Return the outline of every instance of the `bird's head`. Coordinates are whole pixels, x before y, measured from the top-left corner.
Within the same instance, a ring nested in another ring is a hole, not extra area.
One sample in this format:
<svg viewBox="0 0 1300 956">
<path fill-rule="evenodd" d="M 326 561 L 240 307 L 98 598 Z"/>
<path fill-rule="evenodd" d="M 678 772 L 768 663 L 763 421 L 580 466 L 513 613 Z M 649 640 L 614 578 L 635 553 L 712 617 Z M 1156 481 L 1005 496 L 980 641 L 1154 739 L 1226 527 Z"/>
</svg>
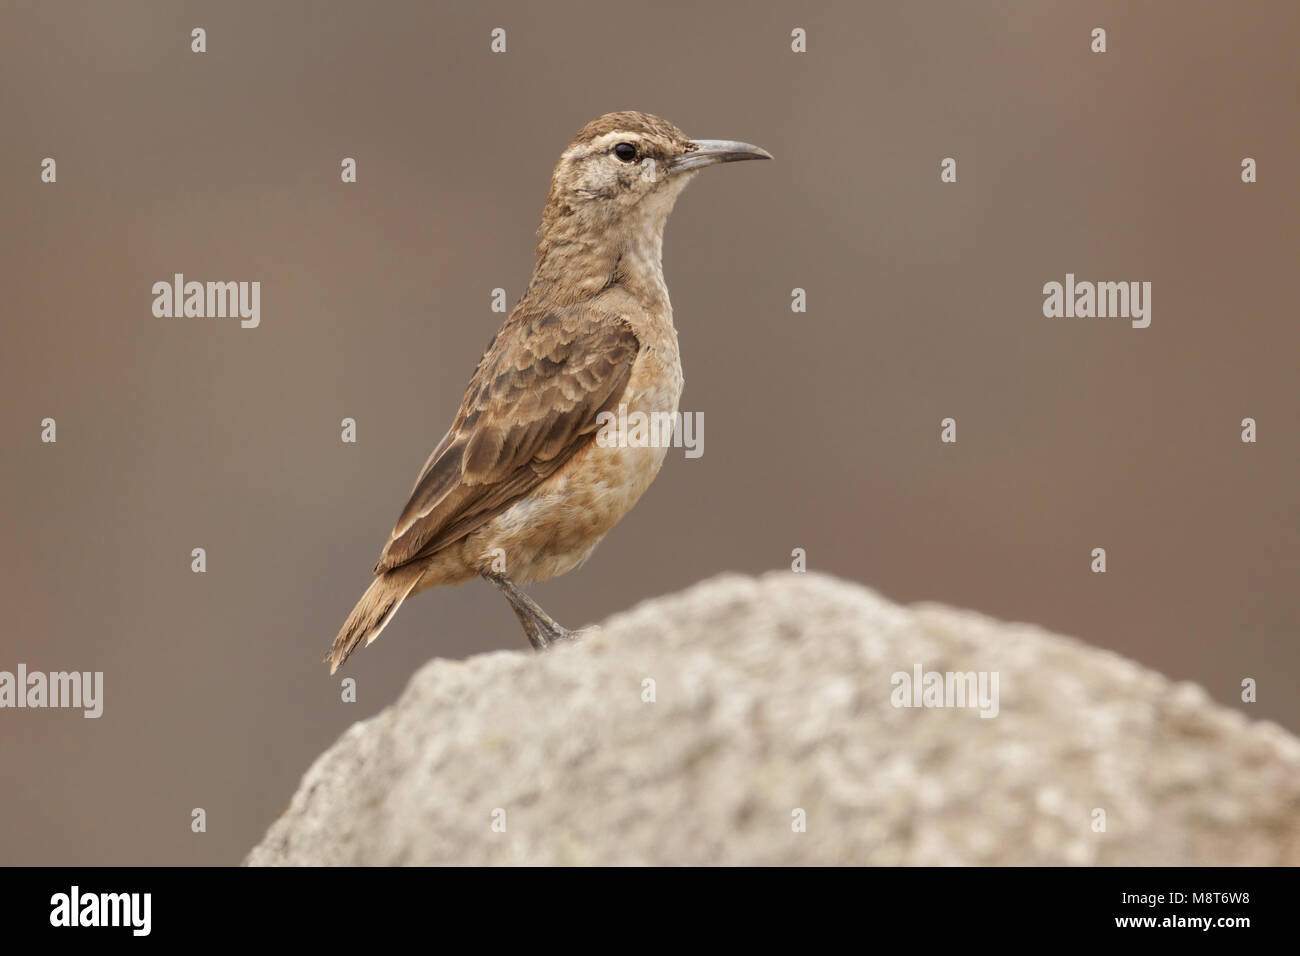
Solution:
<svg viewBox="0 0 1300 956">
<path fill-rule="evenodd" d="M 576 136 L 555 167 L 541 230 L 543 237 L 552 228 L 610 229 L 623 225 L 661 229 L 678 195 L 695 173 L 708 166 L 744 160 L 772 158 L 764 149 L 745 143 L 726 140 L 692 139 L 670 123 L 653 115 L 635 111 L 609 113 L 587 124 Z"/>
</svg>

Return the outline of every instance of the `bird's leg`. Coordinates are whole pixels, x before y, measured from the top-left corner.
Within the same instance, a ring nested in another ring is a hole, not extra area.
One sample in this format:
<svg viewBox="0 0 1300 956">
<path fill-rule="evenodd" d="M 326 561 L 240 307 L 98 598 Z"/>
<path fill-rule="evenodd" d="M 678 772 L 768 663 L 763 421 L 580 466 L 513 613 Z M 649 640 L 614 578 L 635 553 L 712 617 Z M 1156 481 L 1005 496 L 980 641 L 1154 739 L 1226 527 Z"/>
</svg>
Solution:
<svg viewBox="0 0 1300 956">
<path fill-rule="evenodd" d="M 530 643 L 535 650 L 542 651 L 548 649 L 549 643 L 539 624 L 527 609 L 516 603 L 507 592 L 507 597 Z"/>
<path fill-rule="evenodd" d="M 552 641 L 569 639 L 573 636 L 570 631 L 559 624 L 552 618 L 528 595 L 504 575 L 484 572 L 483 576 L 500 589 L 510 603 L 522 625 L 526 635 L 534 648 L 540 650 L 546 649 Z"/>
</svg>

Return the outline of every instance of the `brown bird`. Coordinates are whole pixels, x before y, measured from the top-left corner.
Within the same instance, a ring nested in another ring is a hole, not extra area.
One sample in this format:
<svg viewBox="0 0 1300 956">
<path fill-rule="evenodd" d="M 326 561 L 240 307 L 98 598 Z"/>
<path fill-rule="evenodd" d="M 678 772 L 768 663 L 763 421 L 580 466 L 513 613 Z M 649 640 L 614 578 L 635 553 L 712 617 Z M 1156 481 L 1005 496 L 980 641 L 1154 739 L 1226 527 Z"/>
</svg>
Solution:
<svg viewBox="0 0 1300 956">
<path fill-rule="evenodd" d="M 529 287 L 481 358 L 449 430 L 429 457 L 374 569 L 375 578 L 345 622 L 326 658 L 333 673 L 363 641 L 374 642 L 406 598 L 431 587 L 486 577 L 505 594 L 535 649 L 572 636 L 516 585 L 547 580 L 579 566 L 646 490 L 661 466 L 667 447 L 628 447 L 596 440 L 601 412 L 676 413 L 683 383 L 677 339 L 661 265 L 663 228 L 679 194 L 695 173 L 709 165 L 772 157 L 756 146 L 734 141 L 690 139 L 670 123 L 649 114 L 627 111 L 607 114 L 585 125 L 557 162 L 538 234 L 537 261 Z"/>
</svg>

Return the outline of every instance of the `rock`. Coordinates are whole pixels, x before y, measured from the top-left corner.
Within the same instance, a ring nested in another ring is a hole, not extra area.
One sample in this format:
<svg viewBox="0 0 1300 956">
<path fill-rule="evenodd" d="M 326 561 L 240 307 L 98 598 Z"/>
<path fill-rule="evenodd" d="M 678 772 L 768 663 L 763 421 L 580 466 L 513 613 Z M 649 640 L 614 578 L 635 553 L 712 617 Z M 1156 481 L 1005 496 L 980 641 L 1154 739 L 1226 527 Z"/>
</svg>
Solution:
<svg viewBox="0 0 1300 956">
<path fill-rule="evenodd" d="M 596 636 L 549 653 L 499 652 L 459 661 L 434 659 L 414 675 L 400 700 L 372 719 L 355 725 L 311 767 L 287 811 L 245 861 L 251 865 L 531 864 L 898 864 L 1299 865 L 1300 861 L 1300 741 L 1282 729 L 1215 704 L 1196 685 L 1178 684 L 1117 655 L 1042 630 L 935 605 L 900 607 L 857 585 L 820 575 L 778 572 L 755 578 L 726 574 L 612 617 Z M 998 714 L 987 719 L 971 708 L 894 707 L 891 674 L 925 671 L 998 673 Z M 801 809 L 807 831 L 795 832 Z"/>
</svg>

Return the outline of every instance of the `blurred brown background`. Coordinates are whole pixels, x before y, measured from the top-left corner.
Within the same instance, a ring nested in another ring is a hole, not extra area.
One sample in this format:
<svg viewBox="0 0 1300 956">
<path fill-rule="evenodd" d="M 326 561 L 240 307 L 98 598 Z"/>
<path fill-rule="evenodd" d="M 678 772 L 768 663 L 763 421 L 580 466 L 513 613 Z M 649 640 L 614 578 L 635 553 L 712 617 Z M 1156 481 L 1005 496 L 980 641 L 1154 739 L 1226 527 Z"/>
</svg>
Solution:
<svg viewBox="0 0 1300 956">
<path fill-rule="evenodd" d="M 502 317 L 488 310 L 493 287 L 522 293 L 552 164 L 577 128 L 603 111 L 634 108 L 661 114 L 695 136 L 748 139 L 778 159 L 707 172 L 684 194 L 667 232 L 665 261 L 687 373 L 683 408 L 706 414 L 704 457 L 672 452 L 655 486 L 584 569 L 533 590 L 552 615 L 574 627 L 721 571 L 788 567 L 792 548 L 807 548 L 809 567 L 863 582 L 902 602 L 931 599 L 1052 627 L 1206 686 L 1216 699 L 1300 730 L 1296 397 L 1297 22 L 1295 3 L 654 3 L 4 3 L 0 10 L 0 209 L 4 306 L 0 669 L 104 670 L 106 712 L 0 711 L 0 863 L 236 863 L 285 804 L 308 764 L 352 722 L 384 707 L 427 658 L 526 646 L 507 603 L 484 583 L 419 596 L 350 667 L 360 702 L 347 705 L 319 660 L 356 597 L 421 464 L 447 425 L 475 363 Z M 244 331 L 236 320 L 154 319 L 150 286 L 178 271 L 195 280 L 262 281 L 261 328 Z M 1152 281 L 1153 324 L 1044 318 L 1041 286 L 1070 272 L 1082 279 Z M 1236 702 L 1245 676 L 1259 679 L 1259 703 Z M 940 444 L 939 421 L 957 418 L 959 444 Z M 1088 52 L 1092 27 L 1107 28 L 1109 53 Z M 1109 573 L 1089 573 L 1091 548 L 1107 548 Z M 1259 444 L 1239 442 L 1244 416 L 1259 420 Z M 342 157 L 358 159 L 359 183 L 339 182 Z M 1240 183 L 1242 157 L 1258 159 L 1259 183 Z M 190 833 L 190 808 L 207 809 L 208 833 Z M 43 417 L 58 419 L 58 444 L 38 440 Z M 507 29 L 508 53 L 489 53 L 489 31 Z M 339 441 L 344 416 L 358 420 L 359 444 Z M 958 183 L 939 183 L 940 160 L 957 159 Z M 791 288 L 807 289 L 808 313 L 790 313 Z M 58 184 L 39 182 L 43 157 L 57 159 Z M 192 27 L 207 29 L 208 53 L 190 53 Z M 794 26 L 808 30 L 808 53 L 789 51 Z M 208 573 L 190 572 L 193 547 L 207 548 Z"/>
</svg>

